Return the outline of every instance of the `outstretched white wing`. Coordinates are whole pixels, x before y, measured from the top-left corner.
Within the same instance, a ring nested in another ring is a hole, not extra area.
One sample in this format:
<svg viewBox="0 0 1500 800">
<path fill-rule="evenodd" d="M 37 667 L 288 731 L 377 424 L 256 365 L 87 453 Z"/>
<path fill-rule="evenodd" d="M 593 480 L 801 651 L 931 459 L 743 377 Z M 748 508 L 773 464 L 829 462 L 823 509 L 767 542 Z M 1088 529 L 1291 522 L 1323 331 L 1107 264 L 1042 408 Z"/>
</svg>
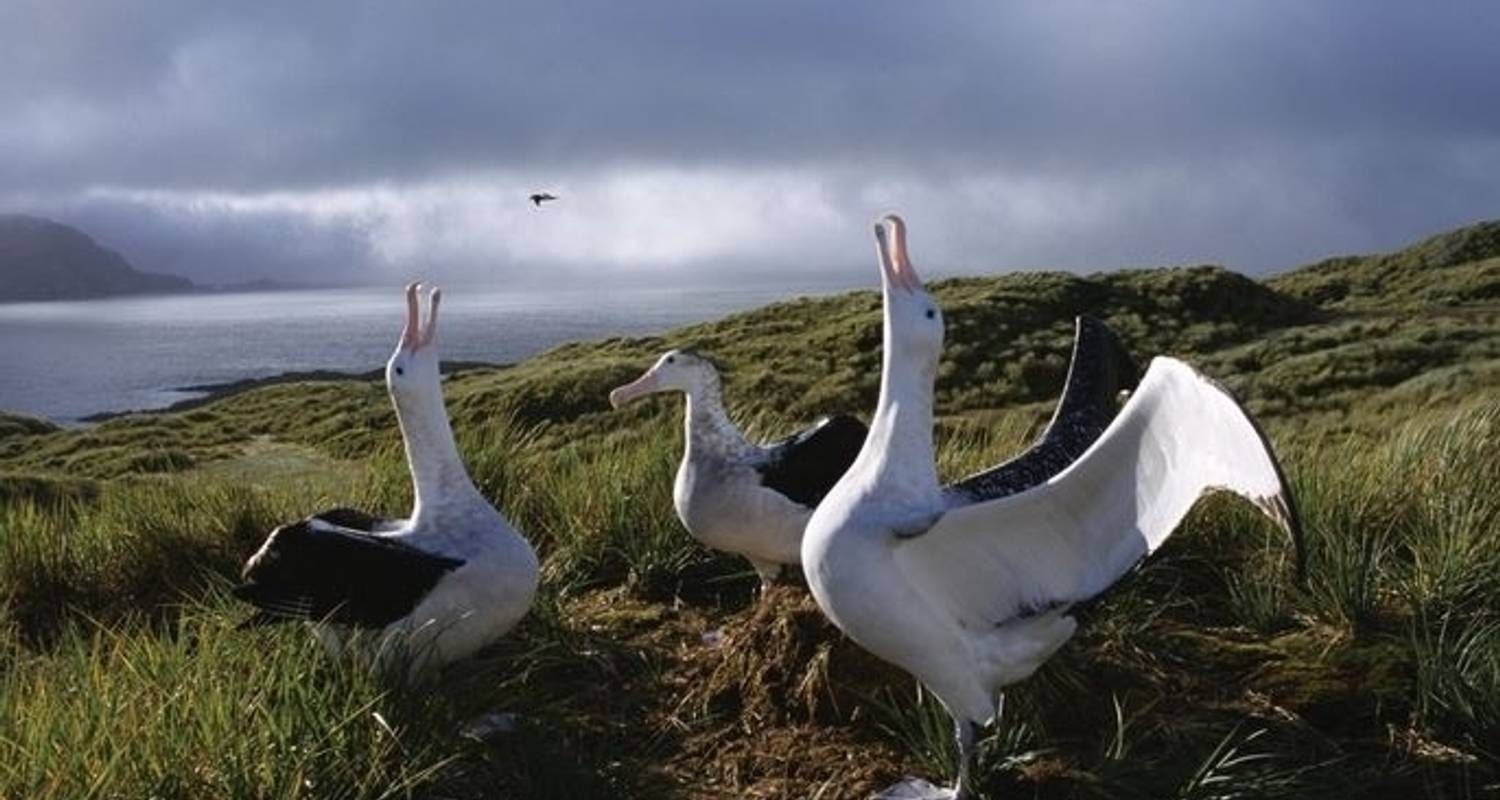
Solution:
<svg viewBox="0 0 1500 800">
<path fill-rule="evenodd" d="M 1020 494 L 952 509 L 924 533 L 897 541 L 894 559 L 931 603 L 950 612 L 961 625 L 977 629 L 992 626 L 1030 610 L 1083 600 L 1104 590 L 1169 536 L 1199 498 L 1210 491 L 1230 491 L 1251 500 L 1293 536 L 1301 566 L 1301 535 L 1291 495 L 1267 441 L 1239 404 L 1223 387 L 1177 359 L 1157 357 L 1132 396 L 1093 446 L 1050 481 Z"/>
</svg>

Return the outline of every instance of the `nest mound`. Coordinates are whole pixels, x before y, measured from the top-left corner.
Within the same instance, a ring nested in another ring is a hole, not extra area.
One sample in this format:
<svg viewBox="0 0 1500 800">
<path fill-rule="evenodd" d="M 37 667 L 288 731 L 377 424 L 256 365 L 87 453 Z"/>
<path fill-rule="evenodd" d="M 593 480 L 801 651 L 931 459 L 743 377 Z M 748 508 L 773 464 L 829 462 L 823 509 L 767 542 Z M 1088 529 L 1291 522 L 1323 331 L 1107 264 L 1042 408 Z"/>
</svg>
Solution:
<svg viewBox="0 0 1500 800">
<path fill-rule="evenodd" d="M 691 713 L 740 716 L 745 722 L 760 721 L 776 724 L 797 723 L 837 724 L 855 721 L 868 698 L 881 688 L 908 684 L 910 676 L 859 648 L 828 621 L 804 587 L 770 587 L 748 612 L 726 623 L 715 638 L 718 643 L 705 649 L 693 665 L 695 674 L 680 708 Z"/>
<path fill-rule="evenodd" d="M 902 755 L 885 742 L 872 741 L 855 730 L 802 724 L 788 727 L 768 727 L 749 733 L 725 727 L 686 743 L 681 763 L 692 766 L 675 774 L 679 783 L 694 788 L 687 796 L 763 800 L 816 797 L 831 800 L 865 798 L 909 772 Z"/>
</svg>

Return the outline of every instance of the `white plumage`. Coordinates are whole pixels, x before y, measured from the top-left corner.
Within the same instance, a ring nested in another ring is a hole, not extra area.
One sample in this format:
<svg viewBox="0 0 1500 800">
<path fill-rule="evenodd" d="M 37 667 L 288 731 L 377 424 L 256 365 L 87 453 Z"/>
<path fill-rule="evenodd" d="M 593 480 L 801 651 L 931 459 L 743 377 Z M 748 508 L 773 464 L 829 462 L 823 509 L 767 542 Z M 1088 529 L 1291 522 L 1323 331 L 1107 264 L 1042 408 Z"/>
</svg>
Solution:
<svg viewBox="0 0 1500 800">
<path fill-rule="evenodd" d="M 837 415 L 783 440 L 762 446 L 750 441 L 731 420 L 722 404 L 719 372 L 709 360 L 690 350 L 670 350 L 636 380 L 609 393 L 615 408 L 652 393 L 680 390 L 686 397 L 684 416 L 684 453 L 674 482 L 673 505 L 682 524 L 694 538 L 713 549 L 739 554 L 749 560 L 765 586 L 778 575 L 784 565 L 799 563 L 803 530 L 813 509 L 859 452 L 865 432 L 864 424 L 851 417 Z"/>
<path fill-rule="evenodd" d="M 530 545 L 475 488 L 459 455 L 444 406 L 435 336 L 439 292 L 431 292 L 427 325 L 421 323 L 417 283 L 407 287 L 407 320 L 398 348 L 387 364 L 386 380 L 401 429 L 414 487 L 414 506 L 410 519 L 381 519 L 350 509 L 333 509 L 276 529 L 246 565 L 236 595 L 258 607 L 257 623 L 304 620 L 317 623 L 320 636 L 331 648 L 340 649 L 354 641 L 373 644 L 377 659 L 401 658 L 412 675 L 469 656 L 507 631 L 527 612 L 538 584 L 538 561 Z M 374 634 L 373 639 L 354 635 L 361 630 Z"/>
<path fill-rule="evenodd" d="M 933 378 L 942 346 L 942 317 L 907 259 L 903 222 L 891 215 L 878 227 L 885 302 L 884 356 L 880 399 L 865 448 L 810 519 L 803 543 L 803 564 L 813 594 L 826 614 L 858 644 L 913 673 L 940 698 L 956 719 L 962 758 L 958 787 L 927 796 L 964 797 L 975 727 L 992 719 L 1001 687 L 1026 678 L 1072 636 L 1077 624 L 1065 614 L 1069 605 L 1100 593 L 1167 538 L 1201 495 L 1226 490 L 1250 499 L 1293 536 L 1301 553 L 1299 528 L 1288 488 L 1267 442 L 1240 406 L 1223 388 L 1178 359 L 1157 358 L 1116 418 L 1078 460 L 1039 486 L 997 499 L 967 498 L 939 487 L 931 435 Z"/>
</svg>

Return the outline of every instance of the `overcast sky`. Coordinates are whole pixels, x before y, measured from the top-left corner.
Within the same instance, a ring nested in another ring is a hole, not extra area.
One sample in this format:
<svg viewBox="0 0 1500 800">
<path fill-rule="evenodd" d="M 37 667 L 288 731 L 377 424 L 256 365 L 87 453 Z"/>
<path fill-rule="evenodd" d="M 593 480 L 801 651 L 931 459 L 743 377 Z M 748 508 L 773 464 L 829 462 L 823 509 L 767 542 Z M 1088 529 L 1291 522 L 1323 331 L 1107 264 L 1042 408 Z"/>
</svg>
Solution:
<svg viewBox="0 0 1500 800">
<path fill-rule="evenodd" d="M 872 218 L 889 209 L 909 218 L 917 266 L 930 274 L 1213 262 L 1260 274 L 1334 254 L 1379 250 L 1500 212 L 1500 7 L 1490 2 L 971 2 L 569 2 L 245 3 L 6 0 L 0 13 L 0 210 L 40 213 L 82 226 L 144 267 L 218 281 L 268 276 L 318 281 L 381 280 L 412 274 L 526 281 L 684 274 L 715 280 L 769 272 L 873 271 Z M 562 196 L 538 211 L 525 198 L 536 189 Z"/>
</svg>

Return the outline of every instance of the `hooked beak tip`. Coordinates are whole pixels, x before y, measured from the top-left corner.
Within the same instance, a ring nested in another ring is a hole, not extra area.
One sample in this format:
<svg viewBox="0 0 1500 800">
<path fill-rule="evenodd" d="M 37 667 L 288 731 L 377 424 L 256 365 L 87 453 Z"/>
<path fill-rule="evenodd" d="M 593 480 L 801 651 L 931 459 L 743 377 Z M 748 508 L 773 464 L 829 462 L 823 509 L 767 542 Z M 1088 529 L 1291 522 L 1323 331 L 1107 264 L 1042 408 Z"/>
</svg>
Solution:
<svg viewBox="0 0 1500 800">
<path fill-rule="evenodd" d="M 875 231 L 883 275 L 886 286 L 904 289 L 909 292 L 917 292 L 923 287 L 911 264 L 907 248 L 904 219 L 893 213 L 889 213 L 882 216 L 875 224 Z"/>
<path fill-rule="evenodd" d="M 643 377 L 631 383 L 614 388 L 609 394 L 609 401 L 613 409 L 618 409 L 628 404 L 647 392 L 644 385 L 647 377 Z"/>
<path fill-rule="evenodd" d="M 656 389 L 655 376 L 649 371 L 638 379 L 628 384 L 617 387 L 609 393 L 609 398 L 612 408 L 617 409 L 644 395 L 652 393 Z"/>
</svg>

